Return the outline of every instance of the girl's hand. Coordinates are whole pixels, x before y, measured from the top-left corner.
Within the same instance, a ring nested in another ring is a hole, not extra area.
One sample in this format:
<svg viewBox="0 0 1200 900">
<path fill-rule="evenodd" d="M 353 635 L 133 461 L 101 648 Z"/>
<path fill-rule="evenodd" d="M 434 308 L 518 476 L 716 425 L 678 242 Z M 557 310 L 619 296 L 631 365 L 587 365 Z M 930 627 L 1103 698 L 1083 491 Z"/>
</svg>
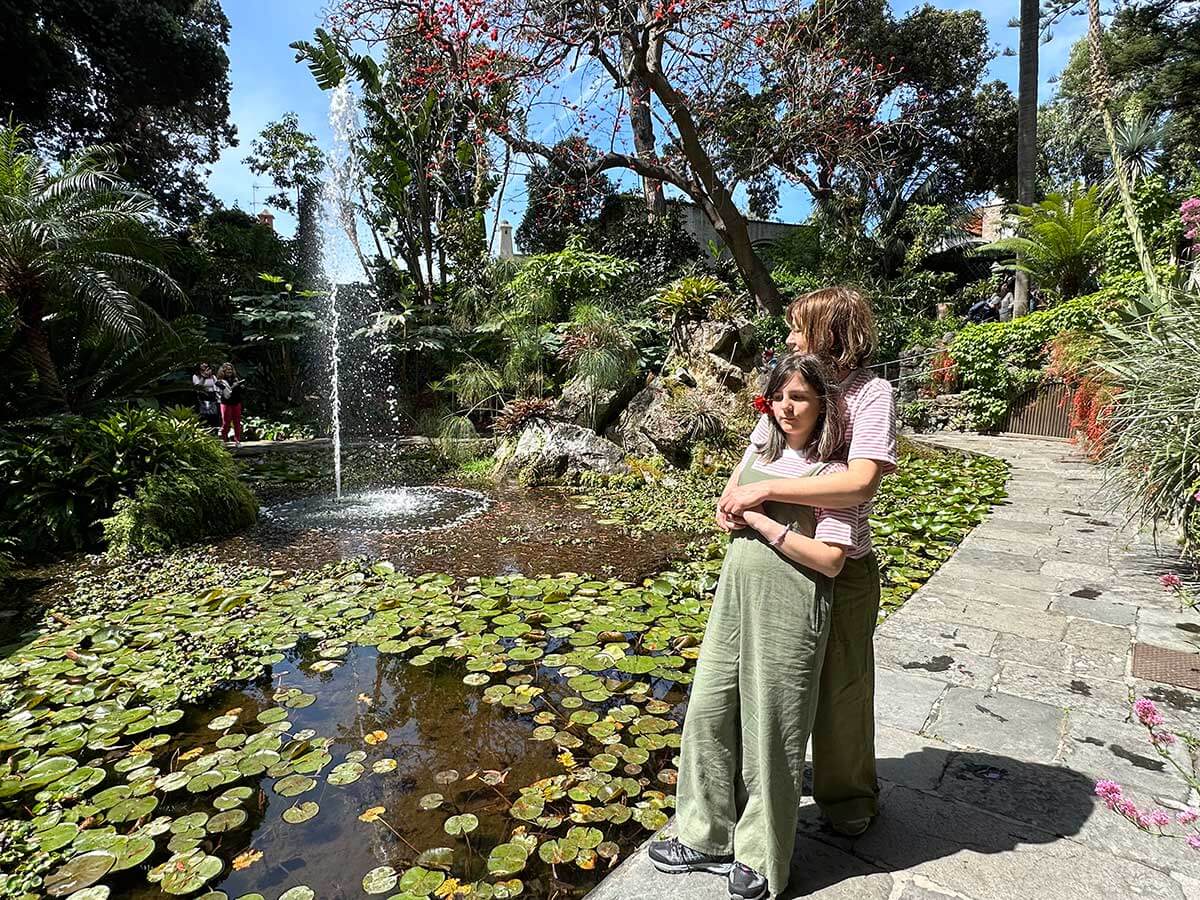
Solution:
<svg viewBox="0 0 1200 900">
<path fill-rule="evenodd" d="M 724 493 L 720 501 L 720 507 L 728 515 L 740 516 L 746 511 L 760 506 L 767 498 L 767 493 L 759 484 L 751 484 L 738 486 Z"/>
<path fill-rule="evenodd" d="M 747 524 L 741 516 L 731 516 L 725 513 L 721 508 L 718 501 L 715 518 L 717 526 L 727 533 L 747 527 Z"/>
</svg>

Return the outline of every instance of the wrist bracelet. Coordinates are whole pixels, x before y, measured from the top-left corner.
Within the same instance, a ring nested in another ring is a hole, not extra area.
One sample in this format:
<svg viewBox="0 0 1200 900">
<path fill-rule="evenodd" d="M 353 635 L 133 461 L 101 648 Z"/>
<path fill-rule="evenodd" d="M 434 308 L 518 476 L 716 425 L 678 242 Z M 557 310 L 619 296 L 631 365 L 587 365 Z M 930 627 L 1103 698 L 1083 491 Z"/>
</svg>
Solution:
<svg viewBox="0 0 1200 900">
<path fill-rule="evenodd" d="M 774 548 L 780 547 L 786 538 L 788 534 L 792 529 L 792 523 L 785 524 L 784 530 L 774 539 L 770 541 L 770 546 Z"/>
</svg>

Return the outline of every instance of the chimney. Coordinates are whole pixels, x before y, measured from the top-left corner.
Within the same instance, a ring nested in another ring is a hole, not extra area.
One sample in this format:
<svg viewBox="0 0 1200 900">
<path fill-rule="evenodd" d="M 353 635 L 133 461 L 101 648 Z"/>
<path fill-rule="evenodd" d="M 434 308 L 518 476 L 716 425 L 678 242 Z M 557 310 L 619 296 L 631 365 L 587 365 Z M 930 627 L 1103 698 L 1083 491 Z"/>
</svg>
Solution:
<svg viewBox="0 0 1200 900">
<path fill-rule="evenodd" d="M 274 230 L 274 223 L 275 217 L 268 209 L 263 209 L 257 216 L 259 223 L 268 227 Z"/>
<path fill-rule="evenodd" d="M 515 256 L 513 244 L 512 231 L 512 227 L 509 222 L 505 221 L 500 223 L 500 238 L 499 257 L 502 259 L 511 259 Z"/>
</svg>

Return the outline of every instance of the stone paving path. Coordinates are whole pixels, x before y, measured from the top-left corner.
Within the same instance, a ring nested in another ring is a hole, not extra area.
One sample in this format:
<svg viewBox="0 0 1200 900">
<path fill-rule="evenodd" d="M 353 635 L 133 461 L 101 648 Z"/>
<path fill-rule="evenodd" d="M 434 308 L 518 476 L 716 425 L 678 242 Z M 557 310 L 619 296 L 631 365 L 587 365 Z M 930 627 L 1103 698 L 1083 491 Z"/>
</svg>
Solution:
<svg viewBox="0 0 1200 900">
<path fill-rule="evenodd" d="M 1039 900 L 1046 898 L 1164 898 L 1200 900 L 1200 851 L 1144 834 L 1103 807 L 1091 793 L 1095 779 L 1112 777 L 1140 800 L 1188 800 L 1186 788 L 1147 744 L 1144 728 L 1129 721 L 1131 699 L 1146 695 L 1158 700 L 1172 723 L 1200 733 L 1200 693 L 1132 677 L 1131 648 L 1135 640 L 1182 650 L 1199 651 L 1200 614 L 1183 612 L 1156 579 L 1172 567 L 1172 554 L 1123 526 L 1123 519 L 1107 512 L 1100 471 L 1075 455 L 1069 444 L 1028 439 L 947 434 L 936 437 L 937 443 L 1003 457 L 1013 465 L 1008 500 L 968 537 L 950 561 L 878 630 L 878 749 L 882 815 L 865 835 L 852 841 L 823 828 L 813 804 L 803 805 L 789 897 L 896 899 Z M 724 879 L 707 875 L 665 876 L 654 871 L 642 848 L 589 895 L 590 900 L 727 897 Z"/>
</svg>

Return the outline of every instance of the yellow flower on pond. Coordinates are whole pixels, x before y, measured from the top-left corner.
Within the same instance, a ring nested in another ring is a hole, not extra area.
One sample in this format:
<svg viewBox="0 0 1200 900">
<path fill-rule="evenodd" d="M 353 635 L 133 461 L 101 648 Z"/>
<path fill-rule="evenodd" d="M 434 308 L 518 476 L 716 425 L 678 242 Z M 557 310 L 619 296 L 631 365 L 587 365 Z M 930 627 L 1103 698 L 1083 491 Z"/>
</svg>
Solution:
<svg viewBox="0 0 1200 900">
<path fill-rule="evenodd" d="M 460 882 L 454 878 L 448 878 L 442 882 L 434 892 L 434 895 L 438 897 L 452 897 L 460 892 Z"/>
<path fill-rule="evenodd" d="M 232 866 L 234 870 L 243 870 L 263 858 L 263 852 L 258 850 L 250 849 L 240 854 L 233 859 Z"/>
<path fill-rule="evenodd" d="M 557 760 L 566 768 L 570 769 L 576 767 L 576 761 L 573 755 L 570 751 L 565 751 L 557 756 Z"/>
<path fill-rule="evenodd" d="M 367 734 L 364 739 L 367 744 L 373 746 L 388 740 L 388 732 L 381 730 L 376 730 Z"/>
</svg>

